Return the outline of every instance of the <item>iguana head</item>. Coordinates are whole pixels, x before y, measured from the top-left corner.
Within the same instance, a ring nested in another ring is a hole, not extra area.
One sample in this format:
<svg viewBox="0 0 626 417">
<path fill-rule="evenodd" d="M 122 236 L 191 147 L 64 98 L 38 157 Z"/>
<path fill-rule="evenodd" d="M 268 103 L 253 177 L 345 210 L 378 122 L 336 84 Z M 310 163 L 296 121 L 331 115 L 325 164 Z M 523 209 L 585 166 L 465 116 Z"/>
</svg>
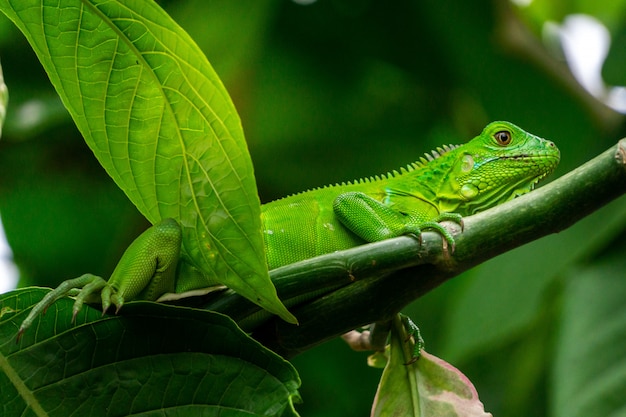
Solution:
<svg viewBox="0 0 626 417">
<path fill-rule="evenodd" d="M 463 215 L 469 215 L 486 209 L 531 191 L 536 183 L 545 177 L 555 169 L 560 159 L 560 152 L 553 142 L 535 136 L 508 122 L 499 121 L 488 124 L 479 136 L 452 151 L 455 161 L 449 172 L 448 180 L 439 191 L 440 202 L 445 206 L 444 211 L 453 211 Z"/>
</svg>

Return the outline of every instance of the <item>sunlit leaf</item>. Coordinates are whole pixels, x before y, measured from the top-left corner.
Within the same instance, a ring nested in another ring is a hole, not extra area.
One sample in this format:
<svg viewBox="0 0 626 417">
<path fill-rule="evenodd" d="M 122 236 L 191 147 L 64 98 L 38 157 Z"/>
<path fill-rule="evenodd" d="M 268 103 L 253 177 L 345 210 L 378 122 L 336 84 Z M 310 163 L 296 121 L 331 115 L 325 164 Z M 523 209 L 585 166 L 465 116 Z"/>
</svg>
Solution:
<svg viewBox="0 0 626 417">
<path fill-rule="evenodd" d="M 292 402 L 299 400 L 298 389 L 300 383 L 297 373 L 290 364 L 246 335 L 228 317 L 212 312 L 166 306 L 158 303 L 140 302 L 126 304 L 123 315 L 101 317 L 100 311 L 86 306 L 79 314 L 75 325 L 70 322 L 73 301 L 66 298 L 52 305 L 46 315 L 37 319 L 20 343 L 16 343 L 16 330 L 31 306 L 42 298 L 47 290 L 30 288 L 0 295 L 0 415 L 7 417 L 30 415 L 45 416 L 92 416 L 163 415 L 296 416 Z"/>
<path fill-rule="evenodd" d="M 177 219 L 183 228 L 183 251 L 198 268 L 265 308 L 292 322 L 296 320 L 278 300 L 267 272 L 261 228 L 259 202 L 251 163 L 239 118 L 228 94 L 204 55 L 190 37 L 154 2 L 146 0 L 111 1 L 97 0 L 63 0 L 59 2 L 32 0 L 1 0 L 0 8 L 25 34 L 86 141 L 102 165 L 129 198 L 152 223 L 170 217 Z"/>
</svg>

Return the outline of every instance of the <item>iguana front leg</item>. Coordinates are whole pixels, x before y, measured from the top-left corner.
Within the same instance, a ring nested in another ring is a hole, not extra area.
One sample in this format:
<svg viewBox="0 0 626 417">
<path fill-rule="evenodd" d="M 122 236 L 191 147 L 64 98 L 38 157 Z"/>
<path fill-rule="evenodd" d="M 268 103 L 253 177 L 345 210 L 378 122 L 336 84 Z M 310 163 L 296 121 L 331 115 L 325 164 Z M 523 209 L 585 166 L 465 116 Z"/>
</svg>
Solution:
<svg viewBox="0 0 626 417">
<path fill-rule="evenodd" d="M 137 299 L 146 300 L 156 300 L 161 294 L 175 291 L 176 270 L 180 252 L 182 236 L 180 227 L 174 219 L 166 219 L 148 229 L 135 239 L 124 253 L 108 281 L 98 276 L 86 274 L 78 278 L 65 281 L 49 293 L 37 304 L 33 308 L 21 325 L 18 334 L 18 339 L 25 330 L 30 327 L 35 317 L 42 313 L 58 299 L 68 295 L 76 295 L 73 311 L 74 318 L 85 302 L 90 303 L 101 302 L 104 315 L 112 303 L 118 312 L 125 301 Z"/>
<path fill-rule="evenodd" d="M 373 242 L 408 234 L 413 234 L 419 238 L 422 231 L 426 229 L 432 229 L 441 234 L 444 239 L 444 250 L 447 251 L 447 245 L 451 245 L 451 252 L 454 252 L 454 239 L 451 233 L 438 222 L 446 220 L 453 221 L 463 226 L 461 215 L 454 213 L 444 213 L 425 221 L 423 213 L 401 212 L 361 192 L 348 192 L 338 196 L 333 203 L 334 213 L 345 227 L 366 241 Z"/>
</svg>

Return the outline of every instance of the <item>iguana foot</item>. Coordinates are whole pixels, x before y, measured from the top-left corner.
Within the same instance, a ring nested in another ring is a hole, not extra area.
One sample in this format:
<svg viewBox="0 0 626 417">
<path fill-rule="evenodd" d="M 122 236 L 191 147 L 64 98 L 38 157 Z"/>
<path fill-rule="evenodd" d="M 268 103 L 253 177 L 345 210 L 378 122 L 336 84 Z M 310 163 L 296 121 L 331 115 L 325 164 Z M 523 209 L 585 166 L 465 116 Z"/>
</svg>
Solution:
<svg viewBox="0 0 626 417">
<path fill-rule="evenodd" d="M 455 252 L 455 241 L 453 236 L 448 229 L 447 229 L 439 223 L 434 221 L 430 221 L 420 224 L 418 228 L 414 226 L 406 229 L 402 234 L 410 234 L 416 236 L 421 246 L 422 240 L 421 233 L 425 230 L 432 230 L 438 233 L 442 236 L 443 240 L 443 245 L 442 250 L 445 257 L 447 257 Z"/>
<path fill-rule="evenodd" d="M 456 223 L 461 227 L 461 231 L 465 230 L 464 229 L 464 224 L 462 216 L 457 213 L 449 212 L 447 213 L 443 213 L 438 216 L 433 220 L 438 223 L 444 221 L 451 221 Z"/>
<path fill-rule="evenodd" d="M 414 363 L 418 360 L 425 345 L 425 343 L 422 337 L 418 326 L 407 316 L 403 314 L 400 314 L 400 317 L 407 333 L 407 338 L 406 342 L 409 342 L 412 338 L 414 343 L 412 357 L 405 365 L 409 365 Z"/>
<path fill-rule="evenodd" d="M 443 221 L 451 221 L 456 223 L 461 227 L 461 231 L 463 231 L 464 227 L 462 216 L 456 213 L 442 213 L 433 220 L 420 224 L 419 227 L 420 231 L 427 230 L 434 230 L 442 236 L 443 240 L 443 249 L 444 256 L 448 257 L 449 255 L 454 254 L 455 248 L 455 242 L 454 237 L 450 231 L 439 223 Z"/>
<path fill-rule="evenodd" d="M 384 351 L 392 324 L 392 320 L 388 320 L 375 323 L 371 325 L 369 330 L 359 331 L 353 330 L 341 336 L 344 341 L 355 351 Z M 399 314 L 401 322 L 407 336 L 405 343 L 413 342 L 413 348 L 410 360 L 404 365 L 409 365 L 414 363 L 418 360 L 425 345 L 418 326 L 407 316 L 403 314 Z"/>
<path fill-rule="evenodd" d="M 22 323 L 18 331 L 17 340 L 19 343 L 21 336 L 32 324 L 35 318 L 41 314 L 45 314 L 46 310 L 55 302 L 59 299 L 66 296 L 75 296 L 75 300 L 73 308 L 72 322 L 74 322 L 77 315 L 85 302 L 90 303 L 101 301 L 104 314 L 113 303 L 116 307 L 116 313 L 123 304 L 124 300 L 115 293 L 115 289 L 110 286 L 103 278 L 92 274 L 85 274 L 80 277 L 64 281 L 56 288 L 52 290 L 38 303 L 34 306 L 27 317 Z"/>
</svg>

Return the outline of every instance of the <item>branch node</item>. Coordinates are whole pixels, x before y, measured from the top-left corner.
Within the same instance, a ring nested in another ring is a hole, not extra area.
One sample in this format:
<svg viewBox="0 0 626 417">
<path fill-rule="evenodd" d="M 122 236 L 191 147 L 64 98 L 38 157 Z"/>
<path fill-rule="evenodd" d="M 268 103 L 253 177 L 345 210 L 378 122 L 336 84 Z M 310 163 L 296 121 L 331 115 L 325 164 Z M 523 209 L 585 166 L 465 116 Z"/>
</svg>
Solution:
<svg viewBox="0 0 626 417">
<path fill-rule="evenodd" d="M 618 143 L 617 150 L 615 156 L 615 157 L 619 164 L 626 168 L 626 138 L 622 138 Z"/>
</svg>

